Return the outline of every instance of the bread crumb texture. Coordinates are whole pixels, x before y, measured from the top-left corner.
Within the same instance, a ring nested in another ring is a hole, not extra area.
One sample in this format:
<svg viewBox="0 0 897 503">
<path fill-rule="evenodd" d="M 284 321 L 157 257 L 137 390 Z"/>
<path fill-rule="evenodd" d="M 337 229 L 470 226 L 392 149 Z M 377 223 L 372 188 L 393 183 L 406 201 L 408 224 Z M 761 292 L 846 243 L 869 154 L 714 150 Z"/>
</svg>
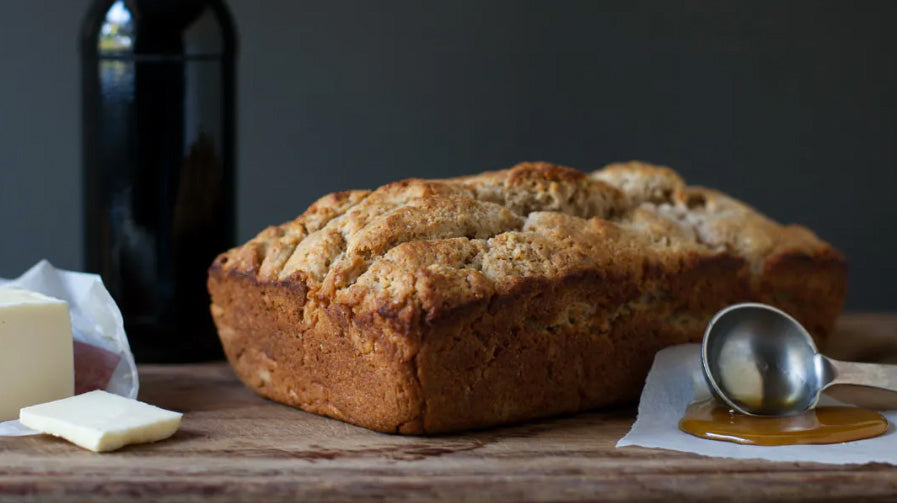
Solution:
<svg viewBox="0 0 897 503">
<path fill-rule="evenodd" d="M 714 190 L 686 185 L 674 170 L 641 162 L 616 163 L 590 173 L 538 161 L 479 175 L 439 180 L 407 179 L 371 191 L 357 190 L 326 195 L 293 221 L 266 229 L 246 244 L 221 254 L 210 267 L 211 308 L 228 358 L 242 380 L 266 397 L 373 429 L 401 433 L 435 433 L 495 425 L 635 400 L 655 351 L 667 345 L 699 340 L 704 326 L 715 311 L 731 303 L 750 300 L 771 303 L 793 313 L 820 341 L 831 329 L 846 293 L 846 264 L 842 255 L 803 226 L 777 224 L 743 203 Z"/>
</svg>

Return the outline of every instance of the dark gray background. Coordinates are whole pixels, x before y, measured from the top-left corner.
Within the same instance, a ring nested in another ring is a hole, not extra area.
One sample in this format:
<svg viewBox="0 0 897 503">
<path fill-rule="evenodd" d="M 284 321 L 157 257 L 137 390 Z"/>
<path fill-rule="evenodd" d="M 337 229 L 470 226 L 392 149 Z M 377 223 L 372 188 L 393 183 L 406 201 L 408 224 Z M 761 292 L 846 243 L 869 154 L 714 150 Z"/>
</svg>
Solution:
<svg viewBox="0 0 897 503">
<path fill-rule="evenodd" d="M 804 223 L 845 252 L 851 264 L 849 308 L 894 310 L 897 305 L 897 85 L 897 2 L 691 2 L 357 1 L 229 0 L 240 32 L 238 163 L 239 237 L 244 241 L 266 225 L 293 218 L 318 196 L 333 190 L 371 187 L 406 176 L 438 177 L 502 168 L 522 160 L 548 160 L 590 170 L 615 160 L 642 159 L 674 166 L 692 183 L 719 188 L 743 199 L 779 221 Z M 0 4 L 0 274 L 12 277 L 43 256 L 68 269 L 82 267 L 77 35 L 88 0 L 33 0 Z"/>
</svg>

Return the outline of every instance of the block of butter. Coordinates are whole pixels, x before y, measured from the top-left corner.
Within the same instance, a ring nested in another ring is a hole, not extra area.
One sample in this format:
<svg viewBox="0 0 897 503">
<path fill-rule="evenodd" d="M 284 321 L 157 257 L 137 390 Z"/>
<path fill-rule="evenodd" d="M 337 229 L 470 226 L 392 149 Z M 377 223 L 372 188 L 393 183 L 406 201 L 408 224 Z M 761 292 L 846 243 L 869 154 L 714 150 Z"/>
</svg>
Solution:
<svg viewBox="0 0 897 503">
<path fill-rule="evenodd" d="M 129 444 L 151 442 L 165 439 L 174 434 L 180 425 L 182 414 L 99 390 L 55 401 L 23 408 L 20 413 L 20 422 L 30 428 L 63 438 L 81 447 L 97 452 L 111 451 Z"/>
<path fill-rule="evenodd" d="M 17 289 L 0 287 L 0 421 L 16 418 L 22 407 L 71 396 L 74 390 L 73 347 L 72 331 L 67 303 L 38 293 Z"/>
</svg>

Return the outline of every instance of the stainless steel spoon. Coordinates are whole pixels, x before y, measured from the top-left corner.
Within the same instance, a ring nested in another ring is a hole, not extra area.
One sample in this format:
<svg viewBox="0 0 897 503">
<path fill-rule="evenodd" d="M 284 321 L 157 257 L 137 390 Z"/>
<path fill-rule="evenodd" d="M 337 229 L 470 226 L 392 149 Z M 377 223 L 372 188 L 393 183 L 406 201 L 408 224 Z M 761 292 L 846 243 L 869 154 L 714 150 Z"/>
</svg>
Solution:
<svg viewBox="0 0 897 503">
<path fill-rule="evenodd" d="M 701 356 L 704 376 L 716 397 L 737 411 L 750 415 L 773 416 L 795 414 L 815 407 L 823 390 L 835 384 L 851 384 L 897 391 L 897 365 L 874 364 L 839 361 L 828 358 L 818 352 L 811 336 L 801 324 L 783 311 L 767 305 L 755 303 L 744 303 L 730 306 L 717 313 L 707 326 L 703 339 Z"/>
</svg>

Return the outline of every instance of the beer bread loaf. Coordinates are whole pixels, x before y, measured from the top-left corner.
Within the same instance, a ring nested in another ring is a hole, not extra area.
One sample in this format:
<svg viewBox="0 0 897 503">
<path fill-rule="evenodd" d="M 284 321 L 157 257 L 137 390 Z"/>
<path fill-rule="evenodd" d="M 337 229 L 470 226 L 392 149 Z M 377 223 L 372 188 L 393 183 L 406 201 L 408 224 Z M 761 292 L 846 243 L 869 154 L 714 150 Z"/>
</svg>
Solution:
<svg viewBox="0 0 897 503">
<path fill-rule="evenodd" d="M 846 292 L 846 262 L 841 254 L 804 227 L 779 225 L 737 200 L 710 189 L 689 186 L 671 169 L 632 161 L 588 173 L 545 163 L 525 163 L 506 170 L 444 180 L 407 179 L 371 191 L 357 190 L 326 195 L 292 222 L 268 228 L 244 245 L 221 254 L 208 270 L 211 310 L 228 359 L 245 385 L 274 400 L 382 432 L 425 434 L 484 427 L 611 405 L 636 399 L 656 351 L 668 345 L 699 341 L 706 323 L 719 308 L 744 300 L 773 304 L 792 314 L 820 339 L 832 329 Z"/>
</svg>

